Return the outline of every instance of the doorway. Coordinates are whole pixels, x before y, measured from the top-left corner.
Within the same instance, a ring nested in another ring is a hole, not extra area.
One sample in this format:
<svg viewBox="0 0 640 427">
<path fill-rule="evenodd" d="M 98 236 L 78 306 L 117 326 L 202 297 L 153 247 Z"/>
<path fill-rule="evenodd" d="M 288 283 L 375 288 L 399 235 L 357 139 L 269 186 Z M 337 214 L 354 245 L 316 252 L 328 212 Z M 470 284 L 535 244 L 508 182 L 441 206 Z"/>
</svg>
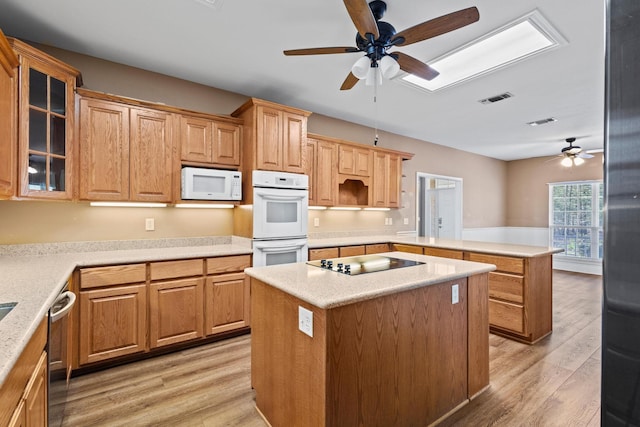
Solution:
<svg viewBox="0 0 640 427">
<path fill-rule="evenodd" d="M 417 172 L 417 207 L 416 218 L 418 236 L 462 240 L 462 178 L 451 177 Z"/>
</svg>

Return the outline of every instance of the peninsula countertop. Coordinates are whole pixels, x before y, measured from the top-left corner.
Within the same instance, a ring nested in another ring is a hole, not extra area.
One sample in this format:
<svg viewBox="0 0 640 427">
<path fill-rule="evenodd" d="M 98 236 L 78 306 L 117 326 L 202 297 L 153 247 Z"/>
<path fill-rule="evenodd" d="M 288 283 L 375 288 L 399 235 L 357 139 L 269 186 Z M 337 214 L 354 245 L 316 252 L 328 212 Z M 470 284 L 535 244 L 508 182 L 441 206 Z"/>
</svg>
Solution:
<svg viewBox="0 0 640 427">
<path fill-rule="evenodd" d="M 399 252 L 387 252 L 380 255 L 422 262 L 425 264 L 402 268 L 351 276 L 330 271 L 304 263 L 286 264 L 244 269 L 248 275 L 322 309 L 328 309 L 399 292 L 488 272 L 495 270 L 495 265 Z"/>
<path fill-rule="evenodd" d="M 13 309 L 0 323 L 0 386 L 4 383 L 5 379 L 55 299 L 77 267 L 108 265 L 193 258 L 201 258 L 252 253 L 251 245 L 244 242 L 234 243 L 229 240 L 230 243 L 180 247 L 163 247 L 117 250 L 91 250 L 80 252 L 30 255 L 26 253 L 0 256 L 0 303 L 18 303 Z"/>
<path fill-rule="evenodd" d="M 485 242 L 477 241 L 447 239 L 413 236 L 380 235 L 376 236 L 358 236 L 323 238 L 310 238 L 308 244 L 310 249 L 341 246 L 375 244 L 378 243 L 392 243 L 432 247 L 437 248 L 483 253 L 497 255 L 528 258 L 548 255 L 562 252 L 562 249 L 544 246 L 534 246 L 504 243 Z"/>
</svg>

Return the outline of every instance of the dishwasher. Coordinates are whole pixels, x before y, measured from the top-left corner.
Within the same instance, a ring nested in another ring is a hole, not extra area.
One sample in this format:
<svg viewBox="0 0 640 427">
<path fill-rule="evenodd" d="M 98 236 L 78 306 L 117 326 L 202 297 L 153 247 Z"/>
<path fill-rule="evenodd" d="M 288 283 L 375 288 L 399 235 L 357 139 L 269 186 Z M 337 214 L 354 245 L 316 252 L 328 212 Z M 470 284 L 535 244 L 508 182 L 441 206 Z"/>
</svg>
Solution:
<svg viewBox="0 0 640 427">
<path fill-rule="evenodd" d="M 48 413 L 48 427 L 58 427 L 62 424 L 67 395 L 68 386 L 71 373 L 71 365 L 72 343 L 69 331 L 70 325 L 70 314 L 76 299 L 75 294 L 69 290 L 69 283 L 67 283 L 57 297 L 49 311 L 48 361 L 49 374 Z"/>
</svg>

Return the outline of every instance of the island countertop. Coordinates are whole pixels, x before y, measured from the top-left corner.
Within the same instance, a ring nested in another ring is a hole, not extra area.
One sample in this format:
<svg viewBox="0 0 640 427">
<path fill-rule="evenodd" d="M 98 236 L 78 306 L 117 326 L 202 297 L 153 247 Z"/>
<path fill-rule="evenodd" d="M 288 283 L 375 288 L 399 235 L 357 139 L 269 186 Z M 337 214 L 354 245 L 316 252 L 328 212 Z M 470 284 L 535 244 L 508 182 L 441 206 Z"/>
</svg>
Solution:
<svg viewBox="0 0 640 427">
<path fill-rule="evenodd" d="M 248 275 L 322 309 L 332 308 L 416 288 L 488 272 L 495 270 L 496 265 L 450 259 L 400 252 L 388 252 L 380 255 L 422 262 L 425 264 L 408 267 L 351 276 L 324 269 L 304 263 L 286 264 L 262 267 L 253 267 L 244 270 Z"/>
<path fill-rule="evenodd" d="M 535 246 L 507 243 L 503 243 L 423 237 L 418 236 L 376 235 L 372 236 L 350 236 L 323 238 L 309 238 L 308 244 L 310 249 L 323 248 L 337 246 L 362 245 L 381 243 L 392 243 L 430 247 L 462 251 L 474 252 L 516 257 L 528 258 L 548 255 L 563 252 L 563 249 L 544 246 Z"/>
</svg>

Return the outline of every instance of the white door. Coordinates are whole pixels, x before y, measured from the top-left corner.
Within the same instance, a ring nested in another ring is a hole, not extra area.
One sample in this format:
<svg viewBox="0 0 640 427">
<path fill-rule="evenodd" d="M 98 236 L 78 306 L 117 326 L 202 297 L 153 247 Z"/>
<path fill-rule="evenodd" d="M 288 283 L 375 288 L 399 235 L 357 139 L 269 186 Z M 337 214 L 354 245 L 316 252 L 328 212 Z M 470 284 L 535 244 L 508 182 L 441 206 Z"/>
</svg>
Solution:
<svg viewBox="0 0 640 427">
<path fill-rule="evenodd" d="M 422 173 L 418 173 L 417 188 L 417 230 L 419 236 L 450 239 L 462 239 L 462 179 Z"/>
</svg>

